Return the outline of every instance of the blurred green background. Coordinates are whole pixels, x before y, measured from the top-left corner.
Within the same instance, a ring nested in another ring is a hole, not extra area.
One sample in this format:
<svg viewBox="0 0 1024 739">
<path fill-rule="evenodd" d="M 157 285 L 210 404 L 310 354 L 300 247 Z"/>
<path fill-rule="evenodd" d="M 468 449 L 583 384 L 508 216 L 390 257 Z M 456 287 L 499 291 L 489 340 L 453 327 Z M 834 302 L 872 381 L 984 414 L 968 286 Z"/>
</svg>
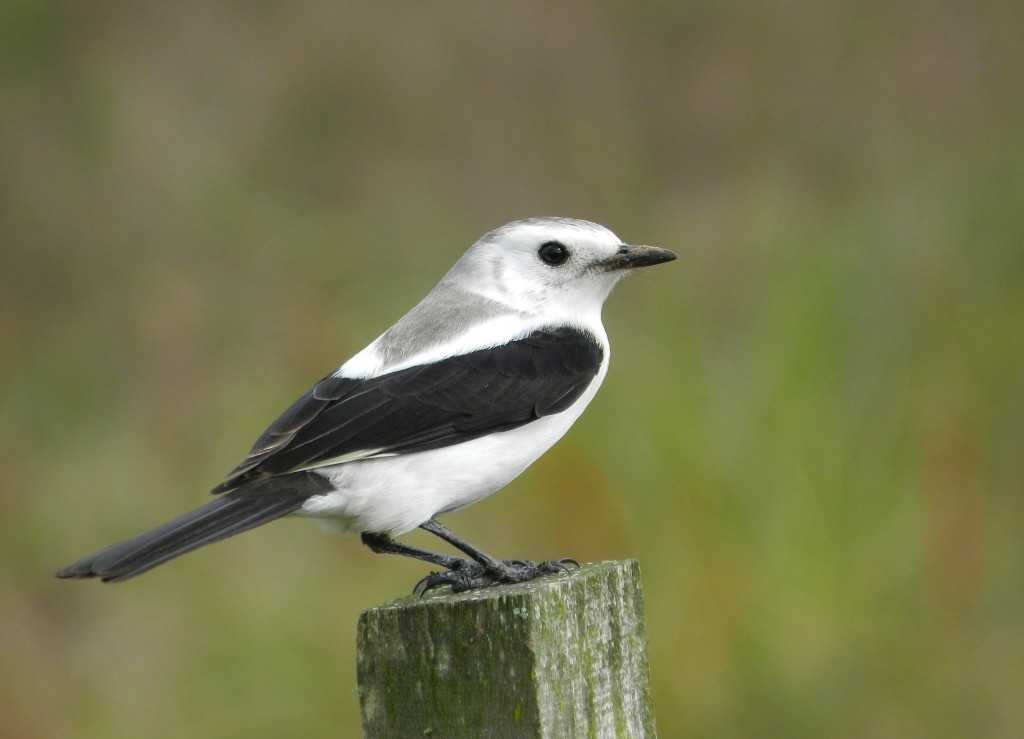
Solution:
<svg viewBox="0 0 1024 739">
<path fill-rule="evenodd" d="M 1 733 L 16 737 L 357 736 L 354 643 L 358 612 L 408 591 L 427 570 L 413 562 L 373 555 L 354 538 L 328 535 L 306 521 L 285 521 L 193 554 L 121 586 L 55 581 L 51 573 L 72 560 L 197 505 L 281 409 L 412 307 L 477 236 L 514 218 L 555 214 L 597 220 L 628 241 L 672 247 L 681 260 L 627 280 L 608 304 L 605 321 L 616 352 L 599 398 L 567 437 L 507 491 L 447 520 L 462 535 L 503 557 L 638 558 L 643 568 L 656 714 L 663 737 L 1022 737 L 1024 726 L 1024 13 L 1012 2 L 361 3 L 65 3 L 13 0 L 0 6 L 0 666 Z"/>
</svg>

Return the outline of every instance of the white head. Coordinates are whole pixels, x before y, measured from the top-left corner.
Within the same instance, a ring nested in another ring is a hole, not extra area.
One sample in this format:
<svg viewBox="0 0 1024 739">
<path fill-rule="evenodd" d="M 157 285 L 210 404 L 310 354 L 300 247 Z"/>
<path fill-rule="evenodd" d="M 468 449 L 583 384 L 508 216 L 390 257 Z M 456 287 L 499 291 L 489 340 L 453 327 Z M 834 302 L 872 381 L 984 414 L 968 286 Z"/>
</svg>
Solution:
<svg viewBox="0 0 1024 739">
<path fill-rule="evenodd" d="M 592 222 L 563 218 L 531 218 L 510 223 L 485 235 L 467 251 L 444 280 L 457 280 L 462 288 L 528 313 L 556 309 L 572 313 L 598 311 L 616 283 L 632 269 L 673 260 L 677 256 L 670 251 L 654 247 L 625 245 L 612 231 Z"/>
<path fill-rule="evenodd" d="M 519 330 L 555 324 L 575 324 L 601 333 L 600 308 L 617 281 L 632 269 L 676 259 L 672 252 L 654 247 L 625 245 L 606 228 L 586 221 L 561 218 L 534 218 L 513 222 L 486 235 L 473 245 L 425 298 L 379 338 L 338 370 L 348 377 L 369 377 L 385 369 L 390 370 L 488 346 Z"/>
</svg>

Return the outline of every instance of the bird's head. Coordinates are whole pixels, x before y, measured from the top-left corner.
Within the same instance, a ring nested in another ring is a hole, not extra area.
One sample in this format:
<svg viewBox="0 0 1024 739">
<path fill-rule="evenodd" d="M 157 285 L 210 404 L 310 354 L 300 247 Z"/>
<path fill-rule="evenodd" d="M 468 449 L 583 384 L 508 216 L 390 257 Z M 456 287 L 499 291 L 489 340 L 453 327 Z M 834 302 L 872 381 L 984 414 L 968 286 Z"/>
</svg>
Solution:
<svg viewBox="0 0 1024 739">
<path fill-rule="evenodd" d="M 592 222 L 563 218 L 533 218 L 513 222 L 485 235 L 467 252 L 453 270 L 461 278 L 470 276 L 474 291 L 522 311 L 531 312 L 558 307 L 574 312 L 598 311 L 616 283 L 633 269 L 658 264 L 676 259 L 674 252 L 655 247 L 624 244 L 612 231 Z"/>
</svg>

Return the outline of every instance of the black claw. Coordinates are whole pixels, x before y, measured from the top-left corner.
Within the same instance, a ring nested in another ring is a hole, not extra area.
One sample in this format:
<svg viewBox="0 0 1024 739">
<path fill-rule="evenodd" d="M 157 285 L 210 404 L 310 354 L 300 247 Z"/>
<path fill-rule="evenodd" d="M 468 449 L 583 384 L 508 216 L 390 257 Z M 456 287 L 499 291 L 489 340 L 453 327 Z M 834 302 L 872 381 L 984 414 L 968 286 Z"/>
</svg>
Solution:
<svg viewBox="0 0 1024 739">
<path fill-rule="evenodd" d="M 413 592 L 421 597 L 431 590 L 445 586 L 450 586 L 453 593 L 459 593 L 491 586 L 499 583 L 484 572 L 481 567 L 479 573 L 473 573 L 460 571 L 432 572 L 418 582 Z"/>
<path fill-rule="evenodd" d="M 429 590 L 440 586 L 438 579 L 443 577 L 443 573 L 431 572 L 419 581 L 418 581 L 413 590 L 413 594 L 421 597 L 426 594 Z"/>
<path fill-rule="evenodd" d="M 414 588 L 413 593 L 421 596 L 437 587 L 450 586 L 454 594 L 496 585 L 525 582 L 549 574 L 567 573 L 580 567 L 579 563 L 569 557 L 558 560 L 541 562 L 539 563 L 527 560 L 509 560 L 500 562 L 501 570 L 494 570 L 475 562 L 466 562 L 450 570 L 442 572 L 432 572 L 418 582 Z"/>
<path fill-rule="evenodd" d="M 573 569 L 578 570 L 581 568 L 580 563 L 574 559 L 570 558 L 563 558 L 563 559 L 552 561 L 545 563 L 550 565 L 557 566 L 561 571 L 568 572 L 572 571 Z"/>
</svg>

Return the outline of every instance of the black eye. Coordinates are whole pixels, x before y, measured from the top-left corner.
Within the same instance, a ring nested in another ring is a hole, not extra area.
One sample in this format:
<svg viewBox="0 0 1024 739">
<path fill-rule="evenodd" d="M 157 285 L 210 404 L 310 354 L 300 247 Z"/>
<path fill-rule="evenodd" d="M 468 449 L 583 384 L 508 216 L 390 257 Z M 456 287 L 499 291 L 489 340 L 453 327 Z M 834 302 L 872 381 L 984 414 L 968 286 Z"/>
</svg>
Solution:
<svg viewBox="0 0 1024 739">
<path fill-rule="evenodd" d="M 549 241 L 540 246 L 538 253 L 540 259 L 549 265 L 556 266 L 563 264 L 569 258 L 569 250 L 562 244 L 555 241 Z"/>
</svg>

